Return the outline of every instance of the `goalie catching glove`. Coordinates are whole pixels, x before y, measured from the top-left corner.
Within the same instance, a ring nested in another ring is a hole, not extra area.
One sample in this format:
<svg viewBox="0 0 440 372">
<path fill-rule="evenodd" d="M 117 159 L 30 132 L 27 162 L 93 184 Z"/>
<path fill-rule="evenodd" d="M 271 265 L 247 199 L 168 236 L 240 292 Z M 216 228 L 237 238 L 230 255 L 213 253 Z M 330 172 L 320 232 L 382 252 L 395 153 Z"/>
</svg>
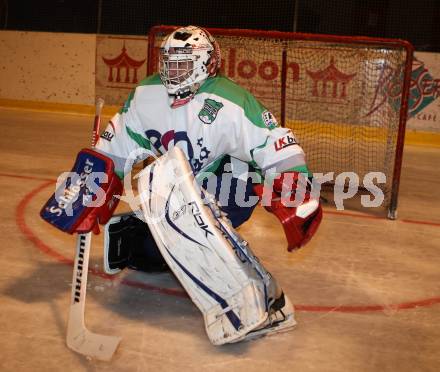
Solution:
<svg viewBox="0 0 440 372">
<path fill-rule="evenodd" d="M 292 171 L 283 173 L 282 172 L 281 177 L 274 179 L 272 191 L 261 184 L 254 185 L 254 192 L 262 199 L 262 203 L 266 210 L 272 213 L 278 218 L 282 225 L 288 242 L 288 252 L 292 251 L 301 247 L 308 243 L 317 230 L 322 219 L 322 209 L 319 200 L 311 196 L 310 183 L 307 178 L 301 173 Z"/>
<path fill-rule="evenodd" d="M 90 149 L 83 149 L 78 155 L 72 170 L 58 187 L 55 192 L 43 207 L 40 214 L 43 219 L 64 232 L 73 233 L 86 233 L 92 231 L 99 234 L 98 223 L 105 224 L 111 217 L 119 201 L 118 196 L 122 194 L 122 183 L 115 173 L 113 161 L 109 158 L 102 154 Z"/>
</svg>

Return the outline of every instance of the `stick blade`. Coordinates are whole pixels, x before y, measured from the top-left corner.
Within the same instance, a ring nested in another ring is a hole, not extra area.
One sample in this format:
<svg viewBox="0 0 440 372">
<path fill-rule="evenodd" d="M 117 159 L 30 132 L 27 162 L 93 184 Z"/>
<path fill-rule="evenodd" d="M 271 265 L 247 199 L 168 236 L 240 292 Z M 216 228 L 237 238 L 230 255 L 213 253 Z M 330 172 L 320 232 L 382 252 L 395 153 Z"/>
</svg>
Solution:
<svg viewBox="0 0 440 372">
<path fill-rule="evenodd" d="M 83 355 L 103 361 L 110 361 L 121 340 L 121 337 L 104 335 L 93 333 L 84 328 L 73 334 L 68 332 L 66 341 L 69 348 Z"/>
</svg>

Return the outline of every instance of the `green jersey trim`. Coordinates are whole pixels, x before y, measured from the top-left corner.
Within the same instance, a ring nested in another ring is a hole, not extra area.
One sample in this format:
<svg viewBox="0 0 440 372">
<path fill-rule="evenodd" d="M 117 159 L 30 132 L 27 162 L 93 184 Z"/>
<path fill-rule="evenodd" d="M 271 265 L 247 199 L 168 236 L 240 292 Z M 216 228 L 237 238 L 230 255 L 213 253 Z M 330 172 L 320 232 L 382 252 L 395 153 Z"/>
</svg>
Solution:
<svg viewBox="0 0 440 372">
<path fill-rule="evenodd" d="M 122 114 L 128 112 L 128 110 L 134 97 L 135 91 L 136 90 L 132 90 L 129 94 L 126 100 L 120 110 L 119 109 L 119 114 Z"/>
<path fill-rule="evenodd" d="M 146 138 L 130 129 L 127 125 L 126 128 L 127 133 L 131 139 L 137 143 L 137 144 L 143 148 L 150 150 L 151 150 L 151 145 L 150 141 Z"/>
<path fill-rule="evenodd" d="M 266 109 L 250 92 L 236 84 L 236 83 L 224 76 L 220 75 L 215 77 L 210 78 L 202 85 L 197 94 L 202 93 L 211 93 L 230 101 L 243 109 L 246 117 L 248 118 L 251 123 L 260 128 L 267 128 L 263 120 L 263 113 Z"/>
<path fill-rule="evenodd" d="M 195 176 L 198 181 L 208 177 L 213 174 L 217 171 L 222 161 L 227 155 L 223 155 L 216 159 L 216 160 L 209 164 L 204 168 Z"/>
<path fill-rule="evenodd" d="M 258 170 L 260 170 L 260 168 L 257 164 L 254 159 L 254 154 L 255 150 L 260 149 L 266 147 L 267 143 L 269 139 L 269 137 L 267 137 L 264 143 L 250 150 L 250 154 L 252 159 L 248 164 L 249 164 Z"/>
<path fill-rule="evenodd" d="M 307 174 L 309 177 L 314 175 L 309 171 L 307 165 L 301 165 L 303 166 L 299 166 L 293 167 L 283 171 L 282 173 L 291 171 L 295 171 L 301 173 Z"/>
<path fill-rule="evenodd" d="M 124 178 L 124 172 L 122 171 L 115 170 L 115 173 L 120 180 L 123 180 Z"/>
<path fill-rule="evenodd" d="M 138 86 L 155 85 L 161 85 L 162 83 L 161 78 L 160 80 L 160 75 L 156 73 L 157 74 L 151 75 L 141 80 Z"/>
</svg>

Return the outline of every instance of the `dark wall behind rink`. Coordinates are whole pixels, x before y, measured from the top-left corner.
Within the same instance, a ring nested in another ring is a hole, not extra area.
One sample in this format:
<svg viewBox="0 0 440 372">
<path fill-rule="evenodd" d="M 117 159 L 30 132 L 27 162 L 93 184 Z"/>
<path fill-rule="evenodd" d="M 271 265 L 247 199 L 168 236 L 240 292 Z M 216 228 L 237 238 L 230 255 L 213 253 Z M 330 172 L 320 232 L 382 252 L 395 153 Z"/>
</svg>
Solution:
<svg viewBox="0 0 440 372">
<path fill-rule="evenodd" d="M 215 0 L 211 1 L 193 0 L 54 0 L 0 0 L 0 25 L 2 29 L 17 30 L 138 35 L 145 35 L 152 26 L 159 24 L 168 24 L 181 25 L 194 24 L 207 27 L 241 28 L 333 34 L 399 38 L 408 40 L 414 44 L 417 50 L 440 52 L 440 0 L 304 0 L 282 0 Z"/>
</svg>

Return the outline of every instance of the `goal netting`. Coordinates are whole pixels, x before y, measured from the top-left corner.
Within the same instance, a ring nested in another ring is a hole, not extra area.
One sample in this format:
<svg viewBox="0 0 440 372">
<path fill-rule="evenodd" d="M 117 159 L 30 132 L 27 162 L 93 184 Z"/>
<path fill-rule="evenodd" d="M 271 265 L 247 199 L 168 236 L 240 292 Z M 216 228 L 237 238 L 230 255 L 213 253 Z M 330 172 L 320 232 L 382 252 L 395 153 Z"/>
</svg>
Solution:
<svg viewBox="0 0 440 372">
<path fill-rule="evenodd" d="M 386 176 L 386 183 L 377 184 L 385 194 L 385 204 L 390 218 L 395 218 L 401 166 L 412 58 L 412 47 L 408 42 L 397 40 L 263 31 L 243 30 L 208 29 L 220 44 L 222 55 L 222 72 L 250 91 L 267 107 L 272 111 L 282 125 L 292 129 L 305 151 L 309 168 L 313 173 L 325 173 L 334 172 L 334 178 L 344 172 L 353 172 L 358 175 L 361 187 L 366 174 L 370 172 L 383 172 Z M 167 26 L 158 26 L 150 29 L 149 40 L 148 74 L 158 70 L 158 54 L 161 41 L 175 27 Z"/>
</svg>

